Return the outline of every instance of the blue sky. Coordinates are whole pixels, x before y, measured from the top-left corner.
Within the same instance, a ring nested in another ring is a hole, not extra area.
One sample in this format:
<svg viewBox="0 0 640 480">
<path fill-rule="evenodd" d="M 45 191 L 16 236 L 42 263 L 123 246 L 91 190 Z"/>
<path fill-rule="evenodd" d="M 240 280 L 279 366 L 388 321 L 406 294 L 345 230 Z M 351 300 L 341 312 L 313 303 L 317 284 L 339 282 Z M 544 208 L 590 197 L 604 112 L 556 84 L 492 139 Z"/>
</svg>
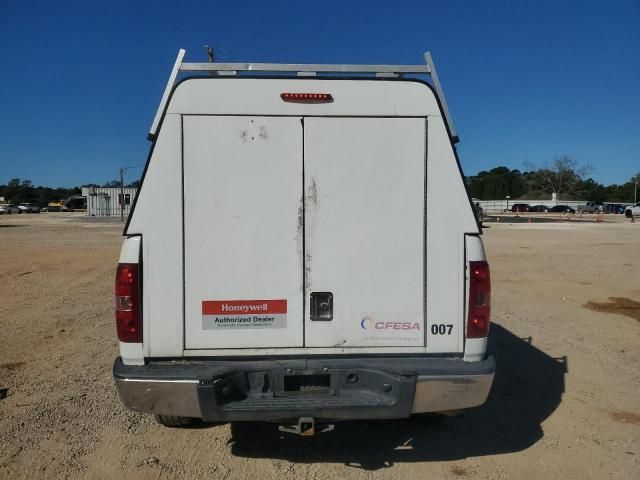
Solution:
<svg viewBox="0 0 640 480">
<path fill-rule="evenodd" d="M 465 174 L 501 165 L 522 169 L 524 160 L 541 165 L 564 153 L 594 167 L 592 176 L 602 183 L 621 183 L 640 170 L 640 0 L 580 1 L 416 1 L 303 2 L 130 1 L 0 0 L 0 184 L 16 177 L 51 186 L 72 186 L 92 182 L 101 183 L 117 178 L 119 167 L 144 164 L 149 146 L 146 136 L 178 48 L 186 48 L 188 61 L 205 61 L 204 44 L 214 45 L 221 61 L 248 61 L 339 63 L 421 63 L 423 50 L 431 50 L 461 139 L 458 149 Z M 129 169 L 126 180 L 134 180 L 142 169 Z"/>
</svg>

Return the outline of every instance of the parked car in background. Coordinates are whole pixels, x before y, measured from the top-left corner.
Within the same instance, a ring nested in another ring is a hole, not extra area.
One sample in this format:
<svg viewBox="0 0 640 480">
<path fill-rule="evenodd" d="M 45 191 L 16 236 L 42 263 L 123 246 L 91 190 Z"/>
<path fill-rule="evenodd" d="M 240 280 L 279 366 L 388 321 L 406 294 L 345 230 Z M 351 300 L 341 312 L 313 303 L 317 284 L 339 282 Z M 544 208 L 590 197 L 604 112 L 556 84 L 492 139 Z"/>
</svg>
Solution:
<svg viewBox="0 0 640 480">
<path fill-rule="evenodd" d="M 589 201 L 584 204 L 579 204 L 576 210 L 581 213 L 594 213 L 603 212 L 605 208 L 604 202 L 597 202 Z"/>
<path fill-rule="evenodd" d="M 549 211 L 549 207 L 545 205 L 533 205 L 535 206 L 530 206 L 528 210 L 530 212 L 543 212 L 545 213 Z"/>
<path fill-rule="evenodd" d="M 17 205 L 17 208 L 21 211 L 18 213 L 40 213 L 40 208 L 30 203 L 22 203 Z"/>
<path fill-rule="evenodd" d="M 65 206 L 63 202 L 49 202 L 46 208 L 47 209 L 43 209 L 44 211 L 51 212 L 64 212 L 73 211 L 71 210 Z"/>
<path fill-rule="evenodd" d="M 478 220 L 478 222 L 481 226 L 483 225 L 484 215 L 484 211 L 479 202 L 480 202 L 479 199 L 473 198 L 472 197 L 472 201 L 474 206 L 474 211 Z"/>
<path fill-rule="evenodd" d="M 605 204 L 604 206 L 603 213 L 623 214 L 626 208 L 625 205 L 621 204 Z"/>
<path fill-rule="evenodd" d="M 528 204 L 520 203 L 516 203 L 512 205 L 511 210 L 513 212 L 528 212 L 530 207 L 530 205 Z"/>
<path fill-rule="evenodd" d="M 20 213 L 20 210 L 15 205 L 11 204 L 2 204 L 4 205 L 0 205 L 0 214 Z"/>
<path fill-rule="evenodd" d="M 626 218 L 630 218 L 634 216 L 640 216 L 640 201 L 633 206 L 626 207 L 625 211 L 624 211 Z"/>
<path fill-rule="evenodd" d="M 560 212 L 563 213 L 576 213 L 576 210 L 566 205 L 557 205 L 552 207 L 547 211 L 551 212 L 556 213 Z"/>
</svg>

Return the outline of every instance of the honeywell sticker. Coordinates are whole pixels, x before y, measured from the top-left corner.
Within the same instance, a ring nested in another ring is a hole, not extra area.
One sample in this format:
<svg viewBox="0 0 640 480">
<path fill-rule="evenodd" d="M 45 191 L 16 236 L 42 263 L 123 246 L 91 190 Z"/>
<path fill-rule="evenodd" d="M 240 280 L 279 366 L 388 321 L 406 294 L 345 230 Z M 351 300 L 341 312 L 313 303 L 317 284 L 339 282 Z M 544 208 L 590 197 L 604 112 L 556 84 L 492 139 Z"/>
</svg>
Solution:
<svg viewBox="0 0 640 480">
<path fill-rule="evenodd" d="M 202 330 L 235 329 L 262 329 L 287 328 L 287 300 L 280 299 L 278 300 L 214 300 L 202 301 Z"/>
</svg>

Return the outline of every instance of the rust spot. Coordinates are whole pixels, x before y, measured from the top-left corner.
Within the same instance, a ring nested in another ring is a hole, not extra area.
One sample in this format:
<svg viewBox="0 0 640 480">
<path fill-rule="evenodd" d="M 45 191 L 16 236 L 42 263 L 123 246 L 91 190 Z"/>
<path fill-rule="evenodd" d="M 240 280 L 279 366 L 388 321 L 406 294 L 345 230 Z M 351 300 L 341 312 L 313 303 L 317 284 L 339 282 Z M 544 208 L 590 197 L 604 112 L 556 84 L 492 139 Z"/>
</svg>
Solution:
<svg viewBox="0 0 640 480">
<path fill-rule="evenodd" d="M 297 219 L 297 230 L 299 235 L 302 235 L 304 224 L 304 205 L 302 200 L 299 205 Z"/>
<path fill-rule="evenodd" d="M 614 412 L 609 412 L 610 417 L 615 420 L 622 423 L 628 423 L 636 425 L 640 425 L 640 415 L 639 413 L 624 411 L 616 411 Z"/>
<path fill-rule="evenodd" d="M 604 313 L 611 313 L 628 316 L 629 317 L 640 321 L 640 302 L 623 297 L 609 297 L 609 302 L 600 303 L 591 301 L 587 302 L 584 306 L 591 310 Z"/>
<path fill-rule="evenodd" d="M 26 363 L 24 362 L 8 362 L 10 363 L 6 363 L 0 364 L 0 370 L 11 371 L 17 370 L 17 369 L 21 367 Z"/>
<path fill-rule="evenodd" d="M 245 130 L 244 130 L 240 132 L 240 136 L 245 143 L 247 140 L 248 132 Z"/>
<path fill-rule="evenodd" d="M 301 197 L 298 209 L 297 218 L 297 248 L 298 258 L 304 259 L 304 199 Z M 304 293 L 305 285 L 303 281 L 300 286 L 302 292 Z M 306 275 L 306 271 L 303 275 Z"/>
<path fill-rule="evenodd" d="M 312 257 L 311 255 L 308 251 L 305 256 L 305 291 L 309 291 L 311 288 L 311 265 Z"/>
<path fill-rule="evenodd" d="M 308 201 L 314 204 L 314 206 L 317 206 L 318 195 L 317 191 L 317 187 L 315 179 L 312 176 L 310 185 L 308 190 L 307 197 Z"/>
</svg>

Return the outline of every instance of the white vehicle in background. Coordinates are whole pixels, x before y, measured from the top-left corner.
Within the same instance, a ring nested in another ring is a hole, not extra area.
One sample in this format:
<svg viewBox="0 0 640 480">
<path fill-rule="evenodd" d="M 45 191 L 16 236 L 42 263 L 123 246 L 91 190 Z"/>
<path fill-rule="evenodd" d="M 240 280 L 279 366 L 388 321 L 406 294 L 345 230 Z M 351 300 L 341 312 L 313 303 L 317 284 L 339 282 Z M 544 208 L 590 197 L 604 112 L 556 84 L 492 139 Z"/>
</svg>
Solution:
<svg viewBox="0 0 640 480">
<path fill-rule="evenodd" d="M 633 206 L 630 206 L 626 207 L 624 213 L 627 218 L 631 218 L 635 216 L 640 216 L 640 201 Z"/>
<path fill-rule="evenodd" d="M 20 213 L 20 209 L 13 204 L 3 204 L 1 205 L 0 206 L 0 214 L 5 214 Z"/>
<path fill-rule="evenodd" d="M 19 209 L 19 213 L 40 213 L 40 208 L 30 203 L 21 203 L 16 207 Z"/>
<path fill-rule="evenodd" d="M 115 282 L 116 322 L 120 351 L 112 369 L 121 400 L 133 411 L 153 414 L 166 426 L 184 426 L 196 419 L 212 422 L 268 421 L 278 423 L 282 430 L 309 435 L 340 420 L 405 418 L 418 413 L 459 411 L 485 403 L 493 380 L 496 362 L 486 352 L 490 318 L 490 277 L 474 207 L 465 188 L 454 145 L 457 140 L 429 53 L 425 65 L 307 65 L 184 63 L 181 49 L 149 135 L 153 142 L 140 189 L 127 223 Z M 434 85 L 401 76 L 410 74 L 430 74 Z M 175 83 L 176 74 L 187 71 L 201 73 Z M 266 70 L 280 76 L 276 78 L 250 74 Z M 443 209 L 440 202 L 444 197 L 451 208 Z"/>
<path fill-rule="evenodd" d="M 578 205 L 575 210 L 579 213 L 600 213 L 604 212 L 605 208 L 605 204 L 602 202 L 587 201 L 586 203 Z"/>
</svg>

